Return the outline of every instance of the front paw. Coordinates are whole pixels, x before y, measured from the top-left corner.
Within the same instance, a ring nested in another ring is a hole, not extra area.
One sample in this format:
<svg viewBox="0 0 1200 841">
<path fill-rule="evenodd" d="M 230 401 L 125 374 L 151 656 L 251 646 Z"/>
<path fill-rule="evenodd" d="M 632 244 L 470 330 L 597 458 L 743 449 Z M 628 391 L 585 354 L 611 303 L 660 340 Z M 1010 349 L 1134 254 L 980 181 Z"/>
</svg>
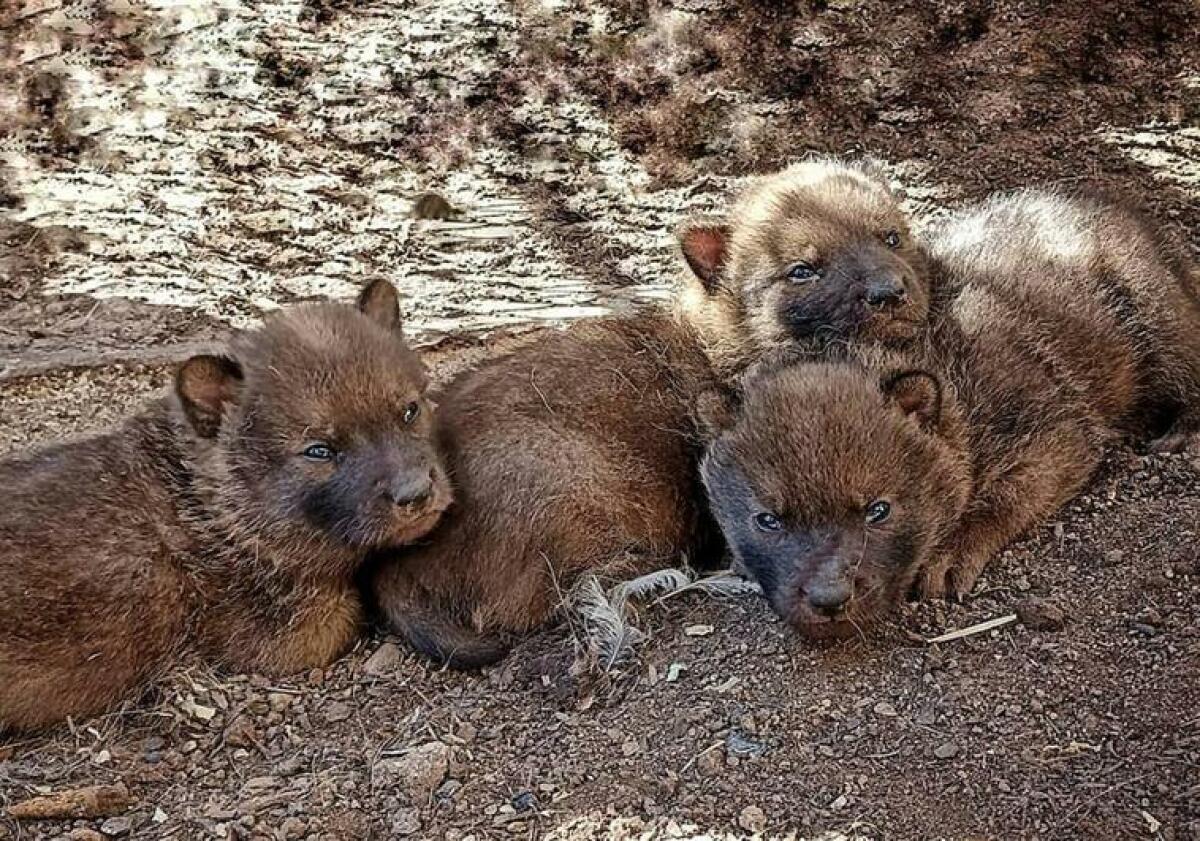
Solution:
<svg viewBox="0 0 1200 841">
<path fill-rule="evenodd" d="M 933 559 L 923 567 L 918 575 L 911 593 L 912 597 L 920 601 L 944 598 L 947 592 L 949 572 L 952 566 L 952 560 L 948 559 Z"/>
<path fill-rule="evenodd" d="M 960 602 L 973 590 L 982 570 L 982 564 L 947 556 L 935 559 L 926 565 L 919 575 L 914 588 L 916 597 L 920 600 L 948 598 Z"/>
</svg>

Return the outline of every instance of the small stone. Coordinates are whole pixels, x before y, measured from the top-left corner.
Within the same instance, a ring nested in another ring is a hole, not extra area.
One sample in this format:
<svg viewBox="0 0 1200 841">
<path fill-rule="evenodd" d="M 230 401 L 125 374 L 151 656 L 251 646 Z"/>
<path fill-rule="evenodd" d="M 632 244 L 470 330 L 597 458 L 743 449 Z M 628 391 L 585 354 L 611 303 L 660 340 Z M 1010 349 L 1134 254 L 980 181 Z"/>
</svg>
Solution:
<svg viewBox="0 0 1200 841">
<path fill-rule="evenodd" d="M 216 708 L 201 704 L 196 702 L 189 697 L 183 704 L 185 711 L 198 720 L 206 722 L 212 720 L 215 716 L 217 712 Z"/>
<path fill-rule="evenodd" d="M 957 744 L 953 742 L 945 742 L 938 746 L 934 750 L 934 754 L 938 759 L 945 760 L 951 759 L 957 756 L 960 750 Z"/>
<path fill-rule="evenodd" d="M 271 711 L 281 713 L 287 710 L 291 705 L 293 701 L 293 696 L 287 693 L 272 692 L 268 694 L 267 699 Z"/>
<path fill-rule="evenodd" d="M 398 646 L 389 642 L 380 646 L 367 660 L 363 666 L 363 672 L 368 675 L 379 676 L 388 674 L 394 671 L 401 661 L 401 652 Z"/>
<path fill-rule="evenodd" d="M 391 831 L 393 836 L 407 837 L 420 831 L 422 826 L 419 811 L 415 808 L 408 807 L 397 810 L 392 818 Z"/>
<path fill-rule="evenodd" d="M 1153 608 L 1146 608 L 1137 614 L 1136 621 L 1142 624 L 1160 628 L 1163 623 L 1163 619 L 1160 613 Z"/>
<path fill-rule="evenodd" d="M 1032 597 L 1022 600 L 1016 607 L 1016 612 L 1019 619 L 1026 627 L 1036 631 L 1059 631 L 1065 626 L 1066 618 L 1064 611 L 1052 602 L 1045 599 Z"/>
<path fill-rule="evenodd" d="M 132 824 L 130 819 L 126 817 L 113 817 L 104 821 L 101 825 L 100 830 L 103 835 L 110 837 L 121 837 L 129 834 L 132 829 Z"/>
<path fill-rule="evenodd" d="M 400 757 L 383 760 L 375 767 L 376 782 L 382 787 L 397 787 L 407 794 L 412 804 L 419 805 L 426 803 L 448 774 L 451 752 L 450 747 L 440 742 L 429 742 Z"/>
<path fill-rule="evenodd" d="M 71 841 L 105 841 L 105 836 L 94 830 L 86 828 L 78 828 L 71 831 L 68 837 Z"/>
<path fill-rule="evenodd" d="M 448 779 L 440 785 L 434 794 L 439 801 L 447 801 L 452 799 L 463 786 L 460 781 L 453 779 Z"/>
<path fill-rule="evenodd" d="M 226 726 L 224 737 L 226 744 L 234 747 L 243 748 L 253 746 L 257 740 L 257 734 L 253 723 L 250 718 L 244 715 L 238 715 Z"/>
<path fill-rule="evenodd" d="M 699 773 L 704 776 L 711 776 L 720 772 L 724 767 L 725 751 L 715 748 L 702 753 L 697 759 L 696 764 Z"/>
<path fill-rule="evenodd" d="M 523 813 L 535 810 L 538 806 L 538 802 L 536 796 L 531 792 L 525 791 L 519 793 L 513 797 L 511 802 L 514 809 L 517 813 Z"/>
<path fill-rule="evenodd" d="M 285 758 L 276 765 L 274 770 L 283 776 L 293 776 L 304 770 L 306 766 L 306 761 L 302 756 L 294 755 Z"/>
<path fill-rule="evenodd" d="M 898 713 L 893 705 L 882 700 L 873 707 L 873 711 L 878 715 L 882 717 L 892 718 L 897 717 Z"/>
<path fill-rule="evenodd" d="M 726 737 L 725 746 L 728 755 L 741 758 L 762 757 L 767 751 L 767 745 L 749 737 L 736 729 L 730 731 Z"/>
<path fill-rule="evenodd" d="M 747 806 L 740 813 L 738 819 L 738 824 L 743 830 L 753 833 L 762 833 L 766 828 L 766 814 L 759 806 Z"/>
<path fill-rule="evenodd" d="M 420 219 L 449 220 L 459 215 L 459 211 L 452 206 L 447 199 L 434 192 L 427 192 L 418 196 L 414 201 L 411 213 L 413 218 Z"/>
<path fill-rule="evenodd" d="M 714 626 L 706 624 L 698 624 L 685 627 L 684 634 L 691 637 L 700 637 L 712 634 L 714 630 Z"/>
<path fill-rule="evenodd" d="M 328 704 L 324 711 L 325 720 L 331 723 L 337 723 L 349 719 L 352 714 L 352 710 L 348 704 L 335 701 Z"/>
<path fill-rule="evenodd" d="M 303 836 L 307 829 L 307 825 L 305 821 L 297 817 L 290 817 L 283 821 L 279 827 L 279 834 L 287 841 L 295 841 Z"/>
</svg>

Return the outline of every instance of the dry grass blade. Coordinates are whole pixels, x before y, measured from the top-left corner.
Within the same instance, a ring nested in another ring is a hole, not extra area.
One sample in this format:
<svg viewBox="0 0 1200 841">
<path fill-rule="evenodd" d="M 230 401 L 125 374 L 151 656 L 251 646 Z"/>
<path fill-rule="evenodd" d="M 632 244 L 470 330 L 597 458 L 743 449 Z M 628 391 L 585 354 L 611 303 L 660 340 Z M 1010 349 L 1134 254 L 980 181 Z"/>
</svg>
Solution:
<svg viewBox="0 0 1200 841">
<path fill-rule="evenodd" d="M 986 632 L 1014 622 L 1017 618 L 1016 613 L 1003 616 L 954 631 L 926 640 L 930 644 L 946 642 Z"/>
</svg>

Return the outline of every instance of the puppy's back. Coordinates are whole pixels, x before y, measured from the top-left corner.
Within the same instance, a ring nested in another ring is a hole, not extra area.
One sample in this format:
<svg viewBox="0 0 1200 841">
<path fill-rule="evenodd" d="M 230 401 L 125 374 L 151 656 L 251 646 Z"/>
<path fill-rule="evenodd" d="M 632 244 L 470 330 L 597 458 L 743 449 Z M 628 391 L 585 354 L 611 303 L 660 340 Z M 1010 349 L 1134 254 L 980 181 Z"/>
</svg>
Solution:
<svg viewBox="0 0 1200 841">
<path fill-rule="evenodd" d="M 182 640 L 188 609 L 189 580 L 172 556 L 191 547 L 163 485 L 170 480 L 172 453 L 163 450 L 165 419 L 151 412 L 100 438 L 54 446 L 35 455 L 0 464 L 0 484 L 10 490 L 0 514 L 0 679 L 0 727 L 32 729 L 75 715 L 100 711 L 167 666 Z"/>
</svg>

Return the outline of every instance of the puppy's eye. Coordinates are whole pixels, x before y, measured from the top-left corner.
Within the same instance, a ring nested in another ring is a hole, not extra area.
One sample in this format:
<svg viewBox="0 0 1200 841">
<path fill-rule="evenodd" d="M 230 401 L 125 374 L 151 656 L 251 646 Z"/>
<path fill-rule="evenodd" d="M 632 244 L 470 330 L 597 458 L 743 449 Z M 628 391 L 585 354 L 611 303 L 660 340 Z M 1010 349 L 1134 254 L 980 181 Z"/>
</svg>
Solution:
<svg viewBox="0 0 1200 841">
<path fill-rule="evenodd" d="M 763 512 L 756 515 L 754 519 L 757 526 L 760 530 L 767 532 L 772 532 L 779 531 L 782 527 L 782 522 L 776 515 L 770 512 Z"/>
<path fill-rule="evenodd" d="M 787 277 L 795 283 L 809 283 L 820 278 L 820 271 L 814 267 L 806 263 L 799 263 L 792 266 L 787 273 Z"/>
<path fill-rule="evenodd" d="M 323 462 L 331 461 L 336 457 L 337 453 L 332 447 L 327 444 L 318 442 L 310 445 L 304 450 L 302 454 L 304 458 L 312 461 Z"/>
<path fill-rule="evenodd" d="M 890 504 L 883 500 L 875 500 L 868 505 L 865 509 L 865 520 L 867 524 L 872 525 L 880 524 L 884 522 L 890 517 L 891 509 Z"/>
<path fill-rule="evenodd" d="M 406 425 L 410 425 L 416 420 L 420 413 L 420 405 L 416 402 L 410 402 L 405 408 L 403 415 L 403 421 Z"/>
<path fill-rule="evenodd" d="M 901 243 L 901 238 L 899 232 L 892 230 L 894 231 L 888 231 L 884 236 L 884 241 L 887 246 L 892 249 L 898 249 Z"/>
</svg>

